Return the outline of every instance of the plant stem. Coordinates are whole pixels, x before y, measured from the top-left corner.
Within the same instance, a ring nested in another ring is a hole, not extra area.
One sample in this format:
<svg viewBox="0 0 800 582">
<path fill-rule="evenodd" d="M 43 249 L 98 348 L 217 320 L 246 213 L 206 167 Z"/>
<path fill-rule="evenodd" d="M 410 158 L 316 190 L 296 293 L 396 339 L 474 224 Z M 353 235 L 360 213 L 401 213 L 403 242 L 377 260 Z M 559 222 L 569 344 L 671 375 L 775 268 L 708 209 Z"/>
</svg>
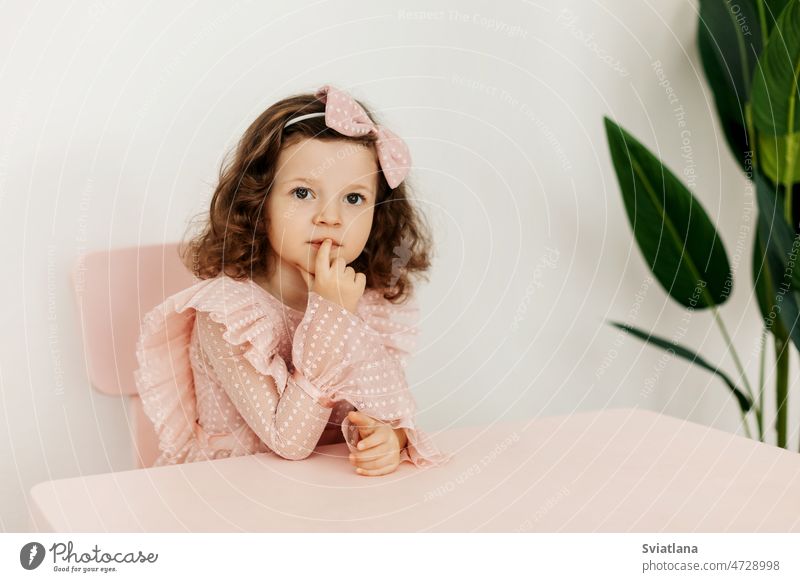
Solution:
<svg viewBox="0 0 800 582">
<path fill-rule="evenodd" d="M 747 416 L 745 412 L 740 410 L 740 415 L 742 420 L 742 424 L 744 428 L 745 434 L 748 438 L 752 438 L 752 435 L 747 418 Z"/>
<path fill-rule="evenodd" d="M 762 329 L 761 340 L 760 360 L 759 367 L 759 381 L 758 408 L 756 411 L 756 418 L 758 429 L 758 433 L 760 442 L 764 442 L 763 417 L 764 382 L 765 359 L 767 338 L 767 328 L 765 324 Z"/>
<path fill-rule="evenodd" d="M 752 159 L 751 174 L 746 177 L 753 182 L 755 182 L 752 174 L 756 172 L 758 168 L 757 141 L 758 137 L 752 120 L 752 106 L 749 101 L 745 106 L 745 121 L 747 129 L 747 134 L 748 144 L 752 153 Z"/>
<path fill-rule="evenodd" d="M 787 338 L 775 335 L 776 364 L 777 368 L 776 375 L 776 400 L 777 416 L 775 425 L 777 433 L 777 444 L 779 447 L 786 448 L 788 411 L 788 387 L 789 365 L 789 343 Z"/>
<path fill-rule="evenodd" d="M 734 360 L 735 365 L 745 385 L 745 389 L 750 398 L 753 407 L 755 407 L 755 399 L 750 385 L 732 341 L 722 320 L 719 314 L 716 306 L 712 306 L 712 312 Z M 742 422 L 744 426 L 745 432 L 748 438 L 752 438 L 751 432 L 747 420 L 746 411 L 741 410 Z"/>
<path fill-rule="evenodd" d="M 712 312 L 717 323 L 730 351 L 736 367 L 744 383 L 747 392 L 752 402 L 755 403 L 754 395 L 738 355 L 733 345 L 733 343 L 719 314 L 716 306 L 712 306 Z"/>
<path fill-rule="evenodd" d="M 794 231 L 794 222 L 792 216 L 792 184 L 790 178 L 789 181 L 784 185 L 785 193 L 784 215 L 789 225 L 793 226 L 793 233 Z M 787 140 L 787 149 L 794 149 L 789 147 L 789 144 Z M 786 168 L 790 167 L 787 163 Z"/>
<path fill-rule="evenodd" d="M 776 387 L 778 414 L 776 421 L 778 432 L 779 446 L 786 448 L 787 442 L 788 395 L 789 359 L 789 349 L 788 333 L 778 362 L 779 370 L 778 383 Z M 786 155 L 784 161 L 783 183 L 785 198 L 785 219 L 790 226 L 792 234 L 796 236 L 796 229 L 792 212 L 793 184 L 792 180 L 794 171 L 795 134 L 792 133 L 794 124 L 794 100 L 791 99 L 789 105 L 788 117 L 789 121 L 789 133 L 786 137 Z M 789 293 L 793 294 L 794 290 L 790 288 Z M 785 369 L 781 370 L 782 364 Z"/>
<path fill-rule="evenodd" d="M 764 5 L 764 0 L 758 0 L 757 5 L 762 36 L 762 47 L 766 45 L 768 38 L 768 34 L 765 14 Z"/>
</svg>

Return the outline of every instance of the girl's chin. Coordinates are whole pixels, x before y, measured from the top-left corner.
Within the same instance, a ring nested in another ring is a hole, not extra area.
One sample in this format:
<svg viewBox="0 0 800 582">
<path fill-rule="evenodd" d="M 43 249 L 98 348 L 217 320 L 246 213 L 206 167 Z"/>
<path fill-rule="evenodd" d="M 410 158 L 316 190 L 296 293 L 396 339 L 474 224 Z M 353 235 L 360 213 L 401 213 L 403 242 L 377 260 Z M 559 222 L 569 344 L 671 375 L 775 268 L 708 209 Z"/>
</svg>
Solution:
<svg viewBox="0 0 800 582">
<path fill-rule="evenodd" d="M 320 250 L 312 245 L 308 245 L 308 251 L 304 255 L 305 259 L 309 265 L 314 265 L 319 251 Z M 331 259 L 341 257 L 346 258 L 344 254 L 339 252 L 340 247 L 336 247 L 330 249 L 329 255 Z"/>
</svg>

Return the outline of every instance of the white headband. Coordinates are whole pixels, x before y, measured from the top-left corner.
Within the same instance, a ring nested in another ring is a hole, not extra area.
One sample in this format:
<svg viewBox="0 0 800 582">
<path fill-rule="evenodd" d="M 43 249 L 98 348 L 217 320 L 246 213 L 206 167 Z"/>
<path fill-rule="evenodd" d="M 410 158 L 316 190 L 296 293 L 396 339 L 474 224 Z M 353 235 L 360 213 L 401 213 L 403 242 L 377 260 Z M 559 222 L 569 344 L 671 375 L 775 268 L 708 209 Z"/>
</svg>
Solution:
<svg viewBox="0 0 800 582">
<path fill-rule="evenodd" d="M 285 128 L 292 124 L 300 121 L 306 119 L 325 115 L 325 112 L 318 112 L 316 113 L 312 113 L 299 116 L 289 120 L 285 123 L 284 128 Z"/>
</svg>

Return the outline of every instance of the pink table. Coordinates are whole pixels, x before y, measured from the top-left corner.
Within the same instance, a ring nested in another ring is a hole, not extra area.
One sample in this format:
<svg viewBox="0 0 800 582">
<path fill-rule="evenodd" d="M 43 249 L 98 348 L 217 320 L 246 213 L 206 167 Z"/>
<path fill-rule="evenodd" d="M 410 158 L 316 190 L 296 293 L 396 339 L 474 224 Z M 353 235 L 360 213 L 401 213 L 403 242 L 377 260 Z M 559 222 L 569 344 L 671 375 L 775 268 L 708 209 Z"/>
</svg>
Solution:
<svg viewBox="0 0 800 582">
<path fill-rule="evenodd" d="M 267 454 L 66 479 L 37 484 L 30 492 L 37 531 L 113 532 L 254 531 L 364 531 L 727 532 L 800 532 L 800 455 L 672 417 L 637 409 L 615 409 L 455 429 L 432 435 L 441 449 L 457 453 L 448 466 L 421 470 L 406 462 L 389 476 L 365 477 L 353 473 L 344 443 L 320 447 L 305 461 L 289 461 Z"/>
</svg>

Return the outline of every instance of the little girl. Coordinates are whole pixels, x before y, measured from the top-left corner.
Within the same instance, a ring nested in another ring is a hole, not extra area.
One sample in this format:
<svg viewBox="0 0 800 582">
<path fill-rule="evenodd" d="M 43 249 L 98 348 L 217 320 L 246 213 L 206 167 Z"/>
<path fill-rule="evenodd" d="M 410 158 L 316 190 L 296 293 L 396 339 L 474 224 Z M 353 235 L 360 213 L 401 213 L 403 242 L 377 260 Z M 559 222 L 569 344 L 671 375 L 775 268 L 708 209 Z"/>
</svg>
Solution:
<svg viewBox="0 0 800 582">
<path fill-rule="evenodd" d="M 419 310 L 408 274 L 429 269 L 429 237 L 407 195 L 405 180 L 410 164 L 409 150 L 401 138 L 374 122 L 364 107 L 345 92 L 326 84 L 314 94 L 295 95 L 273 104 L 250 125 L 236 148 L 234 159 L 222 168 L 204 230 L 180 255 L 201 281 L 172 296 L 145 316 L 137 346 L 136 384 L 145 412 L 154 424 L 161 452 L 155 466 L 272 451 L 286 459 L 306 459 L 317 445 L 346 442 L 355 471 L 366 476 L 392 473 L 404 459 L 419 467 L 441 465 L 453 456 L 441 453 L 414 422 L 415 406 L 403 370 L 417 341 Z"/>
</svg>

